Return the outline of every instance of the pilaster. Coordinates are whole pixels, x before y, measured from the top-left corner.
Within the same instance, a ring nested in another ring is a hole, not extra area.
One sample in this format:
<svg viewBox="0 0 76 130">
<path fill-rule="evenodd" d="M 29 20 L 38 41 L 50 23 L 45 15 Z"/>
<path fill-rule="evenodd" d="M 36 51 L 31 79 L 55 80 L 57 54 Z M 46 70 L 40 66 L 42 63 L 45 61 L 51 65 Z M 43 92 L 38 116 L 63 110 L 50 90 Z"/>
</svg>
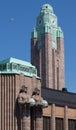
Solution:
<svg viewBox="0 0 76 130">
<path fill-rule="evenodd" d="M 43 130 L 43 122 L 42 111 L 42 107 L 40 106 L 35 108 L 36 109 L 35 113 L 36 111 L 35 115 L 36 113 L 35 118 L 36 116 L 35 121 L 35 130 Z"/>
<path fill-rule="evenodd" d="M 55 130 L 55 104 L 52 104 L 51 109 L 51 130 Z"/>
<path fill-rule="evenodd" d="M 68 130 L 68 106 L 65 106 L 64 109 L 64 129 L 67 130 Z"/>
</svg>

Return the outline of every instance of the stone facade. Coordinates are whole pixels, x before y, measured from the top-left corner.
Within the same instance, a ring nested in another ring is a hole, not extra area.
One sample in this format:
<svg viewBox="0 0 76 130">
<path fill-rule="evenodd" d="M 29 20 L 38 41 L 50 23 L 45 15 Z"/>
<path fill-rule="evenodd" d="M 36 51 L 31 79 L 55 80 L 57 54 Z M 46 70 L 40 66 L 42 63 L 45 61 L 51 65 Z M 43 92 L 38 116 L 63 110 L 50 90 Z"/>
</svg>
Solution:
<svg viewBox="0 0 76 130">
<path fill-rule="evenodd" d="M 31 45 L 31 63 L 37 67 L 38 73 L 38 74 L 41 78 L 42 87 L 46 86 L 46 87 L 59 90 L 63 90 L 61 89 L 64 88 L 64 42 L 63 38 L 57 38 L 57 50 L 52 47 L 52 35 L 50 33 L 46 33 L 42 35 L 42 47 L 39 51 L 37 48 L 37 43 L 38 45 L 37 39 L 32 39 L 31 42 L 32 40 Z"/>
<path fill-rule="evenodd" d="M 62 35 L 62 30 L 58 30 L 59 28 L 58 24 L 54 25 L 48 22 L 52 19 L 53 16 L 55 17 L 55 15 L 52 11 L 52 13 L 50 13 L 51 9 L 49 6 L 50 5 L 43 5 L 43 6 L 39 15 L 37 19 L 37 21 L 36 30 L 33 31 L 31 41 L 31 63 L 36 66 L 36 67 L 38 71 L 38 76 L 42 77 L 41 78 L 41 81 L 42 87 L 45 87 L 60 90 L 65 87 L 64 82 L 65 82 L 64 79 L 64 39 Z M 55 21 L 56 23 L 56 18 L 54 18 L 53 18 Z M 42 23 L 40 25 L 40 21 L 41 19 Z M 37 35 L 35 35 L 36 32 L 34 31 L 37 31 Z M 42 12 L 43 10 L 43 14 Z M 58 34 L 59 32 L 59 36 Z"/>
<path fill-rule="evenodd" d="M 76 124 L 76 112 L 76 108 L 68 108 L 68 106 L 58 106 L 54 104 L 50 105 L 49 105 L 47 109 L 46 107 L 43 111 L 43 116 L 45 117 L 49 117 L 50 121 L 50 128 L 49 130 L 51 130 L 51 129 L 54 130 L 58 130 L 56 127 L 57 123 L 56 125 L 56 119 L 59 119 L 63 121 L 63 127 L 62 127 L 59 129 L 66 130 L 71 130 L 71 129 L 75 130 L 76 129 L 76 125 L 74 126 L 71 126 L 70 128 L 69 124 L 69 120 L 74 121 L 75 123 Z M 73 116 L 72 114 L 73 111 Z M 60 123 L 59 125 L 61 125 Z"/>
<path fill-rule="evenodd" d="M 76 130 L 76 94 L 68 92 L 67 90 L 63 89 L 65 85 L 64 84 L 64 42 L 63 33 L 59 26 L 57 24 L 57 18 L 53 11 L 53 9 L 50 5 L 46 4 L 44 5 L 43 5 L 41 9 L 40 14 L 37 19 L 37 24 L 32 34 L 31 43 L 31 64 L 27 62 L 19 60 L 12 58 L 0 62 L 0 130 Z M 37 72 L 38 70 L 38 74 L 37 76 Z"/>
<path fill-rule="evenodd" d="M 31 97 L 33 92 L 35 88 L 35 87 L 39 88 L 39 89 L 41 92 L 40 87 L 41 84 L 39 79 L 36 79 L 34 76 L 33 78 L 25 76 L 22 74 L 18 75 L 12 74 L 3 74 L 1 75 L 0 76 L 0 129 L 3 130 L 7 130 L 5 129 L 12 130 L 24 130 L 25 128 L 24 129 L 25 125 L 27 126 L 25 127 L 29 127 L 29 128 L 26 128 L 26 130 L 28 130 L 28 129 L 30 130 L 30 123 L 30 116 L 28 116 L 27 116 L 20 120 L 19 121 L 21 115 L 19 114 L 22 112 L 18 112 L 17 103 L 17 98 L 19 94 L 20 89 L 23 85 L 27 86 L 28 90 L 28 94 L 30 98 Z M 28 114 L 29 115 L 30 113 L 29 107 L 27 107 L 26 115 L 28 113 Z M 28 124 L 28 126 L 25 124 L 29 123 Z M 27 111 L 29 111 L 29 114 L 28 112 Z M 26 123 L 23 122 L 25 121 Z"/>
</svg>

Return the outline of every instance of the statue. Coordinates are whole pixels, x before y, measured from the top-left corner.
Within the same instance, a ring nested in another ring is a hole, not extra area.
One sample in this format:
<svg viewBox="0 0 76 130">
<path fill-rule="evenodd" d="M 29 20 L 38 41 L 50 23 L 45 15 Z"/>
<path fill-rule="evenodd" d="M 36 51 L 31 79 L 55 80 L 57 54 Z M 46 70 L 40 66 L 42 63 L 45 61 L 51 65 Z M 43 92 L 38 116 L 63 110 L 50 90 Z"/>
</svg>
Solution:
<svg viewBox="0 0 76 130">
<path fill-rule="evenodd" d="M 40 94 L 40 90 L 37 88 L 35 88 L 33 93 L 32 96 L 32 97 L 35 101 L 35 105 L 37 106 L 38 105 L 42 105 L 42 101 L 43 99 Z"/>
<path fill-rule="evenodd" d="M 29 99 L 29 97 L 27 93 L 27 87 L 23 85 L 22 88 L 21 87 L 17 100 L 18 98 L 18 103 L 21 105 L 26 105 L 28 103 Z"/>
</svg>

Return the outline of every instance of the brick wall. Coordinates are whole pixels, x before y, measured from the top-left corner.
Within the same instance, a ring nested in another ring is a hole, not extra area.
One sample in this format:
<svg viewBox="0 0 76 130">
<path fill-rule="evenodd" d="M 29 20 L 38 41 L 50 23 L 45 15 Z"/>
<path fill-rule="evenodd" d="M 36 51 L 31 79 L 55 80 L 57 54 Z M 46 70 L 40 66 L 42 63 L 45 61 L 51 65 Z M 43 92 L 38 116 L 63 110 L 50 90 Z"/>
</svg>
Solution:
<svg viewBox="0 0 76 130">
<path fill-rule="evenodd" d="M 43 87 L 46 87 L 54 89 L 61 90 L 65 87 L 64 82 L 64 42 L 63 38 L 57 38 L 57 49 L 54 49 L 52 46 L 52 35 L 49 33 L 44 33 L 46 34 L 42 34 L 41 38 L 42 36 L 41 42 L 42 40 L 42 45 L 40 49 L 39 50 L 37 46 L 38 42 L 36 38 L 35 40 L 35 38 L 31 40 L 31 63 L 37 67 L 38 74 L 41 78 L 41 83 Z"/>
<path fill-rule="evenodd" d="M 17 112 L 15 115 L 15 106 L 17 97 L 19 93 L 20 89 L 23 86 L 21 85 L 26 85 L 24 86 L 28 87 L 28 93 L 31 98 L 31 96 L 33 91 L 35 87 L 36 87 L 40 88 L 41 84 L 39 79 L 35 79 L 37 78 L 33 77 L 34 78 L 25 76 L 23 74 L 19 75 L 9 74 L 4 74 L 0 75 L 0 130 L 17 130 L 17 119 L 16 116 Z M 23 129 L 18 129 L 18 130 L 22 130 Z"/>
</svg>

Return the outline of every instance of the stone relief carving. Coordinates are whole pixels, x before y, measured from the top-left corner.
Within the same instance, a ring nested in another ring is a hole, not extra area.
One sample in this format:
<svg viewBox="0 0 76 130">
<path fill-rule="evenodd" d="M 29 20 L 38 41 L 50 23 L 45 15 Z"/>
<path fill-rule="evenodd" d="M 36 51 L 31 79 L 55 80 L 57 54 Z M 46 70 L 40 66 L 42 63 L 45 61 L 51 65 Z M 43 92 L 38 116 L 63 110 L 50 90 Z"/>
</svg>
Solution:
<svg viewBox="0 0 76 130">
<path fill-rule="evenodd" d="M 21 88 L 17 99 L 18 99 L 18 103 L 24 105 L 26 105 L 27 102 L 28 104 L 29 100 L 29 95 L 27 93 L 27 87 L 23 85 Z"/>
<path fill-rule="evenodd" d="M 32 97 L 35 101 L 35 105 L 42 105 L 43 98 L 41 97 L 39 88 L 35 88 L 33 93 L 32 96 Z"/>
<path fill-rule="evenodd" d="M 47 107 L 48 105 L 47 101 L 46 100 L 42 100 L 44 99 L 42 98 L 40 93 L 40 89 L 36 87 L 33 92 L 32 96 L 28 95 L 27 91 L 27 87 L 24 85 L 23 85 L 20 90 L 17 100 L 18 100 L 18 104 L 24 106 L 29 106 L 27 105 L 32 106 L 38 106 Z"/>
</svg>

